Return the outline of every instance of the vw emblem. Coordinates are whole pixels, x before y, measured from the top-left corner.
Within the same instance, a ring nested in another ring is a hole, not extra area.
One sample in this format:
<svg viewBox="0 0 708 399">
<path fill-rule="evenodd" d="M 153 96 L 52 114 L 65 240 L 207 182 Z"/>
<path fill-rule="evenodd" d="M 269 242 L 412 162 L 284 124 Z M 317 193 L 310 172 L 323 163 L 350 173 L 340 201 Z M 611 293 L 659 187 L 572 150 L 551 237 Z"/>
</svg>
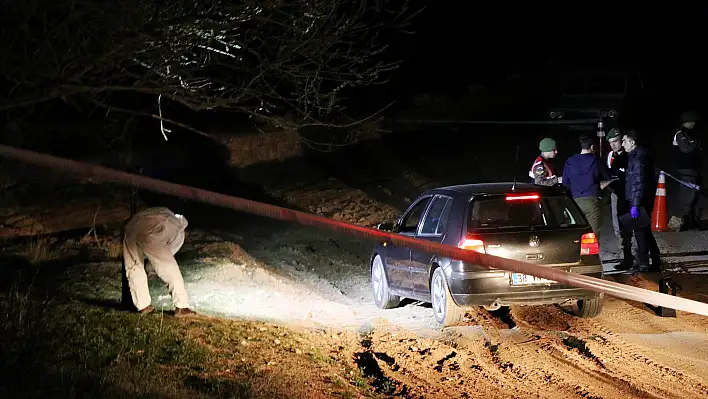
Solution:
<svg viewBox="0 0 708 399">
<path fill-rule="evenodd" d="M 529 239 L 529 245 L 532 247 L 538 247 L 540 244 L 540 240 L 538 236 L 534 235 L 531 235 Z"/>
</svg>

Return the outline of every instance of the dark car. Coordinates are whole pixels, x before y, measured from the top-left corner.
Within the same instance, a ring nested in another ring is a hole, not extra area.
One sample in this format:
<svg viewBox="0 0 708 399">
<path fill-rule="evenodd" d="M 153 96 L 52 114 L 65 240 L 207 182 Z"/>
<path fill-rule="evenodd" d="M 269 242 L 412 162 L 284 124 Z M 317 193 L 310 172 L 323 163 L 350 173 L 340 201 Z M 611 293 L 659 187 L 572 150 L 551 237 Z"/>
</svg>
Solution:
<svg viewBox="0 0 708 399">
<path fill-rule="evenodd" d="M 603 274 L 598 242 L 582 212 L 566 190 L 560 186 L 544 187 L 531 184 L 487 183 L 445 187 L 429 190 L 417 198 L 393 226 L 379 225 L 379 229 L 388 230 L 399 234 L 507 258 L 519 260 L 600 278 Z M 380 308 L 386 309 L 398 306 L 402 297 L 432 303 L 435 319 L 444 326 L 454 325 L 462 321 L 465 307 L 482 306 L 492 311 L 504 306 L 512 305 L 569 304 L 573 314 L 580 317 L 595 317 L 602 309 L 602 295 L 597 293 L 526 275 L 471 264 L 426 252 L 385 243 L 375 247 L 371 257 L 371 278 L 375 303 Z"/>
</svg>

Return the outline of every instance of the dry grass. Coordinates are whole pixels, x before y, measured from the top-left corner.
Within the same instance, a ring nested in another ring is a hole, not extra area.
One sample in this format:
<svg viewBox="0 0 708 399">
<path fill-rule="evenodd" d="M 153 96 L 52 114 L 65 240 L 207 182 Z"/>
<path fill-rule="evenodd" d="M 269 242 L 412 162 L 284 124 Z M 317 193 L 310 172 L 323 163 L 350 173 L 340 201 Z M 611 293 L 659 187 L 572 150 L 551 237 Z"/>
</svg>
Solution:
<svg viewBox="0 0 708 399">
<path fill-rule="evenodd" d="M 31 237 L 28 241 L 25 251 L 25 254 L 29 262 L 34 265 L 58 259 L 60 256 L 60 251 L 53 247 L 51 240 L 46 237 Z"/>
<path fill-rule="evenodd" d="M 110 241 L 105 241 L 102 248 L 106 253 L 110 260 L 119 260 L 122 256 L 122 244 L 120 240 L 112 240 Z"/>
<path fill-rule="evenodd" d="M 277 161 L 281 161 L 301 155 L 300 138 L 297 132 L 289 130 L 287 131 L 260 133 L 256 133 L 248 135 L 224 135 L 223 142 L 229 149 L 231 153 L 231 166 L 242 167 L 255 164 L 262 162 Z"/>
</svg>

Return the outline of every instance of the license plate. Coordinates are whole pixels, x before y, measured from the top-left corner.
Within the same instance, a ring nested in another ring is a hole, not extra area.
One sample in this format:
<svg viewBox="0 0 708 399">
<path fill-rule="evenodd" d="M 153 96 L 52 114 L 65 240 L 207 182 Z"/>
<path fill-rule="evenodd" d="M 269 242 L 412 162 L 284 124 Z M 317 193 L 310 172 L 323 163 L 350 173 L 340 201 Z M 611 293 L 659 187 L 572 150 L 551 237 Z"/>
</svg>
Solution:
<svg viewBox="0 0 708 399">
<path fill-rule="evenodd" d="M 523 285 L 546 284 L 553 284 L 557 283 L 556 281 L 540 278 L 534 276 L 518 273 L 512 273 L 511 278 L 511 285 Z"/>
</svg>

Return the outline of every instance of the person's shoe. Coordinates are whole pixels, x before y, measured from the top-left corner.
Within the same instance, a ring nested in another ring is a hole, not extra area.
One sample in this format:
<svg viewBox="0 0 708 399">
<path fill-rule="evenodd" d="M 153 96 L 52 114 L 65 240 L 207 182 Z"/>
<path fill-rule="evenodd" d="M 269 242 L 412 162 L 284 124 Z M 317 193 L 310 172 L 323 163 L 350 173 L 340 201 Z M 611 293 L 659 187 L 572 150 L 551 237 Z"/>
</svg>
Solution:
<svg viewBox="0 0 708 399">
<path fill-rule="evenodd" d="M 150 313 L 154 311 L 154 306 L 150 305 L 148 305 L 148 306 L 138 311 L 141 315 L 149 314 Z"/>
<path fill-rule="evenodd" d="M 634 267 L 635 270 L 640 273 L 647 273 L 651 271 L 651 267 L 647 264 L 636 264 Z"/>
<path fill-rule="evenodd" d="M 188 308 L 175 308 L 174 316 L 177 317 L 184 317 L 195 316 L 197 313 Z"/>
<path fill-rule="evenodd" d="M 625 258 L 625 259 L 615 266 L 614 269 L 617 270 L 623 271 L 631 269 L 634 267 L 632 261 Z"/>
<path fill-rule="evenodd" d="M 662 261 L 660 257 L 653 257 L 651 261 L 651 270 L 654 272 L 659 272 L 661 271 Z"/>
</svg>

